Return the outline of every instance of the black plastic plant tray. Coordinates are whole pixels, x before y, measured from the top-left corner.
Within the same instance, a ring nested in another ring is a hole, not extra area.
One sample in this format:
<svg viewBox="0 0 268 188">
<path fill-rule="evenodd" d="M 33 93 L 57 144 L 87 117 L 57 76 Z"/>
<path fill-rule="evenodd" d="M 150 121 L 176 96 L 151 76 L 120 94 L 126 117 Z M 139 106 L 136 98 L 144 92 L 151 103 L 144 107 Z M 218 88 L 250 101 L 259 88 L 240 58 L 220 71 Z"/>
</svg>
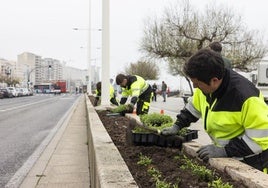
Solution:
<svg viewBox="0 0 268 188">
<path fill-rule="evenodd" d="M 155 145 L 163 147 L 172 147 L 181 148 L 183 142 L 188 142 L 198 138 L 198 131 L 196 130 L 188 130 L 188 133 L 184 136 L 165 136 L 152 133 L 138 133 L 132 132 L 132 141 L 134 144 L 135 145 L 142 145 L 146 146 Z"/>
</svg>

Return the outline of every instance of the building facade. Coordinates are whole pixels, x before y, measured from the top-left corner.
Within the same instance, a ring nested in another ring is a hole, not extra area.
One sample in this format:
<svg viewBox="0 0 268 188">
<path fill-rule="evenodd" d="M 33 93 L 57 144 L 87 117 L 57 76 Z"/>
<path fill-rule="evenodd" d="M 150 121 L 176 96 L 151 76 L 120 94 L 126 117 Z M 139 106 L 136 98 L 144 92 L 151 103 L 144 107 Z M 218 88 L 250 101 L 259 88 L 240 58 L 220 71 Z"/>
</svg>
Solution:
<svg viewBox="0 0 268 188">
<path fill-rule="evenodd" d="M 65 80 L 67 84 L 67 90 L 74 91 L 78 87 L 82 87 L 88 84 L 88 70 L 86 69 L 83 70 L 67 66 L 65 65 L 67 64 L 56 59 L 50 58 L 43 58 L 39 55 L 32 53 L 28 52 L 24 52 L 21 54 L 17 55 L 17 62 L 5 60 L 0 58 L 0 77 L 7 77 L 17 78 L 19 81 L 18 87 L 28 87 L 32 88 L 35 85 L 46 83 L 52 83 L 61 80 Z M 92 81 L 91 85 L 93 85 L 99 81 L 100 69 L 93 66 L 91 68 L 91 81 Z M 7 87 L 5 86 L 0 86 L 1 87 Z"/>
</svg>

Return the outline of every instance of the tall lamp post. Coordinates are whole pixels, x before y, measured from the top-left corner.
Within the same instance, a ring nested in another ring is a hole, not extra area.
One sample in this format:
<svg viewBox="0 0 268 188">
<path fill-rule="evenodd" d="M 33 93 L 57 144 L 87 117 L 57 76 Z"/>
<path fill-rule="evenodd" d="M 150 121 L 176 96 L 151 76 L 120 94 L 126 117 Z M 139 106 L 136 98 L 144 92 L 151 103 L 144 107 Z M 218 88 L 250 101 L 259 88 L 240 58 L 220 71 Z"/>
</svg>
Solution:
<svg viewBox="0 0 268 188">
<path fill-rule="evenodd" d="M 27 68 L 27 87 L 29 90 L 31 81 L 30 78 L 31 73 L 37 68 L 34 68 L 29 71 Z"/>
<path fill-rule="evenodd" d="M 50 82 L 51 78 L 51 72 L 52 66 L 50 65 L 46 66 L 40 66 L 32 68 L 29 72 L 29 69 L 27 69 L 27 88 L 30 88 L 31 80 L 31 75 L 36 69 L 47 68 L 48 68 L 48 79 Z"/>
<path fill-rule="evenodd" d="M 92 79 L 91 76 L 92 78 L 91 71 L 91 0 L 89 0 L 89 21 L 88 25 L 89 23 L 88 38 L 88 82 L 87 91 L 88 95 L 92 95 L 91 83 Z"/>
<path fill-rule="evenodd" d="M 11 76 L 11 69 L 8 67 L 6 67 L 5 72 L 7 76 L 8 78 L 10 74 Z"/>
<path fill-rule="evenodd" d="M 7 84 L 10 85 L 11 83 L 11 76 L 8 75 L 11 75 L 11 70 L 8 66 L 7 68 L 6 66 L 5 73 L 7 76 Z M 10 78 L 10 79 L 9 80 L 9 78 Z"/>
<path fill-rule="evenodd" d="M 110 73 L 110 34 L 109 19 L 110 13 L 109 0 L 102 0 L 102 80 L 102 86 L 101 90 L 102 96 L 101 95 L 102 100 L 101 101 L 101 105 L 110 105 L 109 96 L 109 92 L 110 76 L 109 71 Z"/>
<path fill-rule="evenodd" d="M 88 36 L 87 53 L 88 70 L 88 74 L 87 78 L 88 82 L 87 89 L 87 93 L 90 95 L 92 95 L 92 88 L 91 90 L 92 84 L 91 86 L 92 81 L 91 64 L 91 59 L 92 61 L 91 56 L 91 31 L 93 30 L 98 31 L 102 31 L 102 29 L 92 29 L 90 28 L 91 22 L 91 11 L 89 11 L 89 29 L 74 28 L 72 29 L 77 31 L 80 30 L 88 30 Z M 89 3 L 90 5 L 90 0 Z M 81 48 L 83 48 L 82 46 Z"/>
</svg>

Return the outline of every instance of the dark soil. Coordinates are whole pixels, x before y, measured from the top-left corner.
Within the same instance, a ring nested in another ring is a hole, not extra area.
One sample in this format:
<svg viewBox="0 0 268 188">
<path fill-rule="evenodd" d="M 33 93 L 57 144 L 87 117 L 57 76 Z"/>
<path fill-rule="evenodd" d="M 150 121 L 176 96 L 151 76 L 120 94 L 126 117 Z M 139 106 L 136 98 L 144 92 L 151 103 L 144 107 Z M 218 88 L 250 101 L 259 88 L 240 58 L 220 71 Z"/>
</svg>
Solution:
<svg viewBox="0 0 268 188">
<path fill-rule="evenodd" d="M 155 188 L 156 186 L 153 180 L 151 175 L 149 175 L 147 171 L 148 167 L 136 164 L 138 163 L 140 154 L 148 157 L 152 159 L 152 166 L 162 173 L 162 180 L 172 184 L 178 184 L 178 188 L 203 188 L 208 187 L 208 182 L 204 181 L 200 181 L 198 177 L 192 174 L 192 170 L 184 170 L 179 167 L 183 164 L 181 160 L 174 156 L 182 156 L 183 152 L 178 148 L 173 148 L 153 146 L 136 146 L 132 144 L 127 143 L 126 138 L 126 134 L 127 128 L 129 124 L 129 119 L 125 117 L 121 116 L 106 116 L 107 111 L 101 111 L 96 113 L 98 113 L 101 120 L 107 131 L 120 152 L 137 184 L 141 188 Z M 235 181 L 229 176 L 221 172 L 219 172 L 213 169 L 215 172 L 215 176 L 221 177 L 222 181 L 226 183 L 227 182 L 235 188 L 242 188 L 246 187 L 240 182 Z M 195 159 L 192 159 L 202 165 L 206 165 Z M 212 169 L 211 167 L 207 166 L 207 168 Z"/>
</svg>

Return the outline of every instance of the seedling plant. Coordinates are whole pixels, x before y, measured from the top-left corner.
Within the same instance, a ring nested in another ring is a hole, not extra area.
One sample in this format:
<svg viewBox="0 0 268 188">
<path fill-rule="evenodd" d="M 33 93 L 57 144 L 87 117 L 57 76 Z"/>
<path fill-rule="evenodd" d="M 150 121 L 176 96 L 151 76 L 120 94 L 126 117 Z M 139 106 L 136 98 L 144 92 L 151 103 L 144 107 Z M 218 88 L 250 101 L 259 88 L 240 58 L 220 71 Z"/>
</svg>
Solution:
<svg viewBox="0 0 268 188">
<path fill-rule="evenodd" d="M 208 182 L 208 187 L 211 188 L 233 188 L 233 186 L 228 183 L 226 183 L 222 182 L 221 178 L 218 178 L 215 174 L 215 172 L 209 169 L 202 165 L 200 165 L 192 160 L 183 155 L 180 156 L 175 156 L 174 158 L 175 162 L 177 160 L 181 160 L 185 163 L 181 167 L 182 169 L 187 170 L 187 169 L 191 171 L 194 175 L 198 177 L 200 181 Z M 140 153 L 139 156 L 139 160 L 136 164 L 147 167 L 147 172 L 152 178 L 152 179 L 155 183 L 156 188 L 178 188 L 181 180 L 178 177 L 178 183 L 174 184 L 169 183 L 165 181 L 162 176 L 162 173 L 154 167 L 153 168 L 152 162 L 153 162 L 151 158 Z"/>
</svg>

